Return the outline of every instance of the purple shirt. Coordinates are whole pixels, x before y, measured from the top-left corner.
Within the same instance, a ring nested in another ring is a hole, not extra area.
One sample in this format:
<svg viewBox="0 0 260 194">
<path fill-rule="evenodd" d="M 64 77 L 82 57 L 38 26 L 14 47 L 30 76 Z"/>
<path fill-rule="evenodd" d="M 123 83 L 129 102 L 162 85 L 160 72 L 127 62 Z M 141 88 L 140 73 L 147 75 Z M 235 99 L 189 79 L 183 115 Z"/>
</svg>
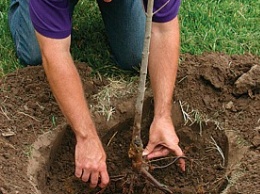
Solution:
<svg viewBox="0 0 260 194">
<path fill-rule="evenodd" d="M 43 35 L 47 37 L 60 39 L 68 37 L 71 33 L 72 25 L 71 14 L 70 16 L 69 0 L 30 0 L 30 14 L 32 22 L 36 31 Z M 158 10 L 161 7 L 168 1 L 170 1 L 162 9 L 153 16 L 153 21 L 158 22 L 167 22 L 171 20 L 177 16 L 179 9 L 180 4 L 180 0 L 155 0 L 154 5 L 154 11 Z M 145 7 L 147 4 L 147 0 L 143 0 Z"/>
</svg>

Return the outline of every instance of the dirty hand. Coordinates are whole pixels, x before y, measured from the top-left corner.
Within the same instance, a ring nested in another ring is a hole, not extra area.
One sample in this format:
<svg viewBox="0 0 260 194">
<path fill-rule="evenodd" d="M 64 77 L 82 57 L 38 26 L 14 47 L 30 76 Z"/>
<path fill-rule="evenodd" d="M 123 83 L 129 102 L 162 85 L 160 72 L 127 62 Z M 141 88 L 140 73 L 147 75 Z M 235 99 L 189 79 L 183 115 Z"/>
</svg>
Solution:
<svg viewBox="0 0 260 194">
<path fill-rule="evenodd" d="M 90 184 L 89 186 L 94 189 L 97 185 L 102 188 L 106 187 L 109 182 L 109 176 L 107 171 L 106 160 L 106 155 L 98 136 L 94 134 L 91 138 L 90 135 L 88 138 L 79 140 L 78 138 L 75 150 L 75 176 L 83 180 L 81 181 L 88 182 L 88 180 Z"/>
<path fill-rule="evenodd" d="M 167 155 L 171 152 L 174 153 L 177 157 L 184 156 L 184 155 L 181 149 L 178 144 L 179 140 L 175 131 L 171 117 L 165 117 L 161 118 L 154 118 L 150 128 L 149 141 L 143 153 L 144 157 L 145 155 L 149 159 L 166 156 Z M 185 163 L 184 159 L 179 159 L 179 164 L 182 171 L 185 171 Z"/>
</svg>

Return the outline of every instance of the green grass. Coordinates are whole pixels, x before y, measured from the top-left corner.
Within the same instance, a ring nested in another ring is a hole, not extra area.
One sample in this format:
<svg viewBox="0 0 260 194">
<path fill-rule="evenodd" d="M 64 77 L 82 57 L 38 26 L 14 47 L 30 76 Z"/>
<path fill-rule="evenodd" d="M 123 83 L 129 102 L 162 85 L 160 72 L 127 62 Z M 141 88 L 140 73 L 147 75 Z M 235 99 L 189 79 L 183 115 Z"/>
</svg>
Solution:
<svg viewBox="0 0 260 194">
<path fill-rule="evenodd" d="M 260 4 L 259 0 L 238 0 L 234 1 L 226 0 L 182 0 L 182 4 L 179 15 L 181 28 L 181 37 L 182 41 L 181 48 L 182 53 L 200 54 L 204 52 L 223 52 L 229 54 L 239 54 L 250 53 L 255 55 L 259 55 L 260 29 Z M 95 0 L 89 0 L 87 1 L 81 0 L 75 10 L 74 19 L 74 26 L 73 39 L 71 49 L 73 57 L 77 61 L 87 62 L 94 70 L 100 72 L 104 75 L 116 74 L 119 69 L 114 66 L 107 43 L 104 26 Z M 9 0 L 1 0 L 0 5 L 0 77 L 7 73 L 11 72 L 20 67 L 19 63 L 16 57 L 13 44 L 8 27 L 7 16 Z M 118 71 L 121 73 L 124 71 Z"/>
<path fill-rule="evenodd" d="M 0 77 L 1 77 L 6 73 L 13 71 L 19 67 L 19 63 L 15 55 L 13 44 L 8 26 L 7 16 L 8 14 L 7 13 L 9 2 L 9 0 L 1 0 L 0 3 Z"/>
<path fill-rule="evenodd" d="M 251 53 L 259 56 L 260 48 L 259 50 L 260 42 L 260 0 L 238 0 L 234 1 L 226 0 L 209 0 L 211 1 L 201 0 L 194 1 L 190 0 L 183 0 L 180 12 L 182 46 L 182 53 L 200 54 L 209 51 L 215 51 L 224 52 L 228 54 L 238 54 Z"/>
</svg>

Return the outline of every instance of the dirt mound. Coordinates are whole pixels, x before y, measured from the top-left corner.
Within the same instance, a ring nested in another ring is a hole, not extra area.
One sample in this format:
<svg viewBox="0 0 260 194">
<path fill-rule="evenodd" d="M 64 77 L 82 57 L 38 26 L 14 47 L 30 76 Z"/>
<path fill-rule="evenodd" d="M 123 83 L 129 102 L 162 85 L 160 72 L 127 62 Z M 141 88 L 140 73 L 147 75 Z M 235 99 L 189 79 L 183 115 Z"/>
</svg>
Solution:
<svg viewBox="0 0 260 194">
<path fill-rule="evenodd" d="M 200 56 L 184 55 L 181 58 L 174 98 L 175 104 L 173 118 L 175 122 L 177 132 L 181 140 L 181 146 L 187 155 L 194 162 L 188 162 L 188 169 L 186 173 L 179 172 L 175 165 L 153 172 L 154 176 L 169 186 L 178 193 L 235 193 L 239 192 L 248 193 L 260 193 L 256 190 L 260 182 L 259 164 L 260 136 L 260 106 L 259 57 L 249 55 L 237 56 L 232 56 L 216 53 L 209 53 Z M 0 80 L 0 169 L 0 193 L 4 194 L 21 193 L 64 193 L 90 193 L 95 191 L 87 191 L 86 185 L 78 180 L 73 176 L 74 172 L 73 149 L 75 141 L 70 130 L 65 130 L 64 137 L 55 147 L 55 154 L 52 154 L 53 142 L 57 142 L 56 135 L 66 127 L 64 118 L 61 114 L 48 86 L 42 67 L 28 67 L 8 75 Z M 131 134 L 131 130 L 120 130 L 124 128 L 131 128 L 135 98 L 135 84 L 131 85 L 88 76 L 92 70 L 85 64 L 77 64 L 89 103 L 101 137 L 108 154 L 108 166 L 112 180 L 109 188 L 104 192 L 111 193 L 121 193 L 133 188 L 137 193 L 161 193 L 131 171 L 131 163 L 127 157 L 127 150 Z M 143 136 L 145 143 L 148 138 L 147 134 L 153 113 L 149 89 L 147 95 L 147 103 L 144 124 L 145 128 Z M 102 91 L 112 88 L 122 91 L 131 91 L 116 95 L 110 94 L 109 101 L 102 97 Z M 155 163 L 162 165 L 170 161 L 166 160 Z"/>
</svg>

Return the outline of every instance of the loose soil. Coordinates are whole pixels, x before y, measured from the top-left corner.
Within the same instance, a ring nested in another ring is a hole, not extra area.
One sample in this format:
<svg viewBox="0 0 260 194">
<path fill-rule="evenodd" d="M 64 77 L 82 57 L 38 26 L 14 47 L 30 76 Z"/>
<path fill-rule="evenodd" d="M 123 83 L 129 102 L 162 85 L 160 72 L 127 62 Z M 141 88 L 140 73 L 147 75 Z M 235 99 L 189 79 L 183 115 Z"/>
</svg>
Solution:
<svg viewBox="0 0 260 194">
<path fill-rule="evenodd" d="M 250 55 L 230 56 L 220 53 L 206 53 L 200 56 L 186 55 L 181 56 L 174 96 L 173 117 L 176 131 L 180 139 L 180 145 L 189 159 L 185 161 L 188 169 L 184 173 L 179 170 L 177 162 L 163 169 L 155 169 L 151 172 L 154 177 L 162 183 L 167 185 L 176 193 L 253 193 L 258 194 L 260 182 L 260 154 L 260 66 L 259 57 Z M 73 194 L 98 193 L 98 189 L 90 190 L 87 184 L 74 177 L 74 153 L 75 139 L 71 129 L 67 124 L 52 95 L 42 67 L 27 67 L 7 75 L 0 80 L 0 194 L 35 193 L 54 194 Z M 88 102 L 100 136 L 108 157 L 107 161 L 111 182 L 104 193 L 162 193 L 137 173 L 132 171 L 131 164 L 127 154 L 131 137 L 131 129 L 133 122 L 137 83 L 130 83 L 92 76 L 91 70 L 86 64 L 78 63 L 77 67 L 81 77 Z M 145 103 L 142 130 L 142 136 L 144 144 L 148 142 L 149 126 L 153 117 L 153 103 L 151 90 L 148 84 Z M 152 166 L 161 166 L 168 164 L 174 160 L 174 155 L 162 160 L 151 161 Z"/>
</svg>

